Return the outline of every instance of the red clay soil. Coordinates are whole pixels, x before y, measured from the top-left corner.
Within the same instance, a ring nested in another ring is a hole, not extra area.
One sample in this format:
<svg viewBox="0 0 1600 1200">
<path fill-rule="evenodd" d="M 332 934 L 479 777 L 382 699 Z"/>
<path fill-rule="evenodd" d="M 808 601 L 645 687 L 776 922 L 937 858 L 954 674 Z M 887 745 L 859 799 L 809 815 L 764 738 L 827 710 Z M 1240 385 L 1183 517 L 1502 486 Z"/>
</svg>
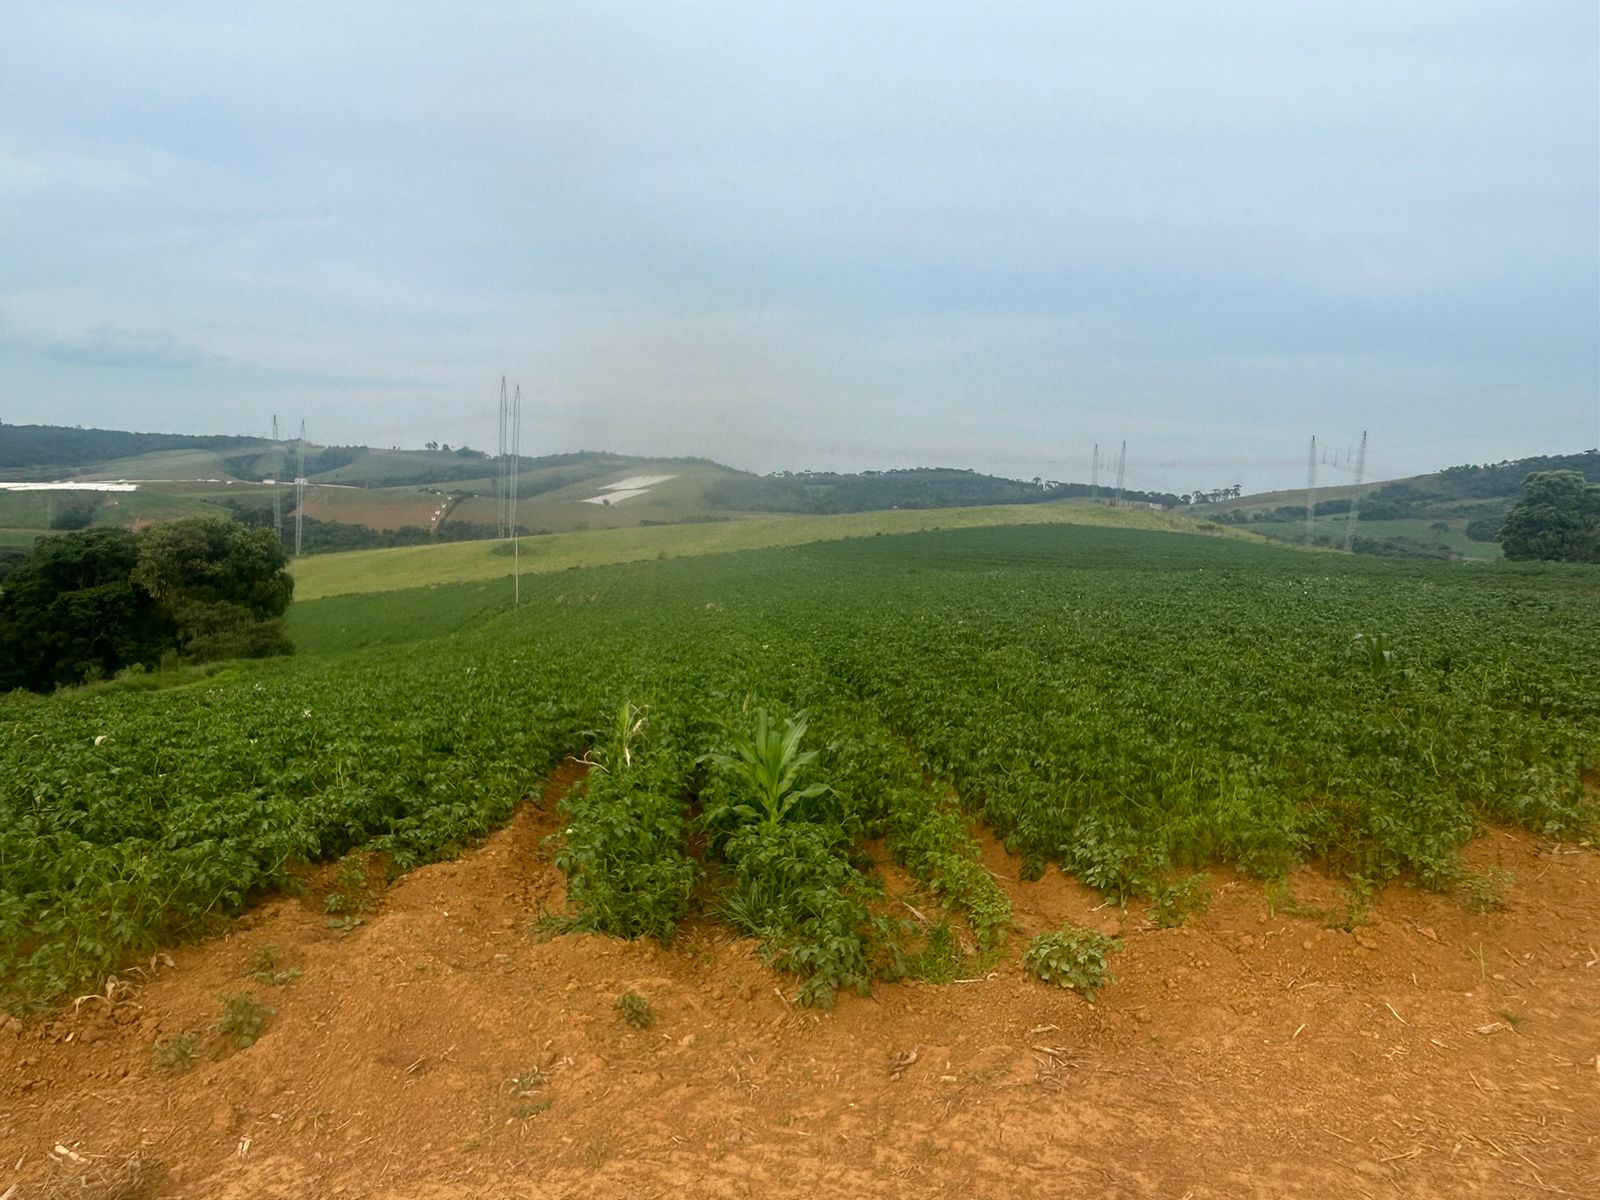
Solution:
<svg viewBox="0 0 1600 1200">
<path fill-rule="evenodd" d="M 1472 915 L 1453 900 L 1398 886 L 1384 890 L 1353 934 L 1286 911 L 1256 884 L 1215 874 L 1213 905 L 1184 928 L 1157 930 L 1053 872 L 1037 884 L 1017 882 L 1015 862 L 989 849 L 1016 902 L 1018 930 L 993 974 L 966 983 L 879 986 L 871 998 L 842 996 L 831 1015 L 792 1006 L 793 980 L 763 968 L 751 944 L 708 922 L 691 925 L 670 949 L 585 935 L 541 939 L 536 918 L 561 908 L 565 884 L 542 844 L 569 769 L 479 850 L 398 879 L 348 933 L 328 928 L 322 889 L 265 904 L 224 934 L 49 1018 L 0 1027 L 0 1197 L 460 1200 L 471 1197 L 1270 1197 L 1600 1197 L 1600 851 L 1495 831 L 1468 849 L 1472 864 L 1512 872 L 1509 910 Z M 1070 920 L 1122 933 L 1115 983 L 1094 1003 L 1024 977 L 1018 962 L 1028 936 Z M 276 1011 L 247 1050 L 216 1033 L 223 995 L 248 991 Z M 637 1030 L 618 1017 L 616 998 L 630 989 L 648 1000 L 656 1023 Z M 180 1072 L 158 1061 L 186 1031 L 199 1035 L 194 1065 Z M 275 987 L 252 978 L 265 946 L 294 978 Z M 1300 899 L 1333 898 L 1337 886 L 1311 871 L 1293 881 Z"/>
</svg>

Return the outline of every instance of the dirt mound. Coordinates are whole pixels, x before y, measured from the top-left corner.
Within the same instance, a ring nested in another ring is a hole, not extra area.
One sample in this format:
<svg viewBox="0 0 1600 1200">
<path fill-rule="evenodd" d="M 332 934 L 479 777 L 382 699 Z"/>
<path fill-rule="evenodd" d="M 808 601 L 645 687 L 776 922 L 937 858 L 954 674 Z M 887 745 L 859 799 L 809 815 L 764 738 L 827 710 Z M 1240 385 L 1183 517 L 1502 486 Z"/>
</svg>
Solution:
<svg viewBox="0 0 1600 1200">
<path fill-rule="evenodd" d="M 988 864 L 1011 890 L 1021 931 L 992 975 L 954 984 L 880 986 L 870 999 L 844 995 L 831 1015 L 792 1006 L 793 981 L 766 970 L 750 944 L 709 923 L 689 925 L 671 949 L 592 936 L 543 937 L 538 917 L 561 908 L 565 884 L 542 845 L 570 768 L 478 851 L 404 876 L 363 911 L 363 890 L 321 877 L 303 898 L 272 901 L 205 945 L 182 949 L 48 1019 L 0 1027 L 0 1197 L 462 1200 L 467 1197 L 752 1196 L 1515 1196 L 1600 1194 L 1600 855 L 1495 831 L 1469 849 L 1474 865 L 1513 873 L 1509 910 L 1472 915 L 1448 899 L 1392 887 L 1352 933 L 1334 929 L 1250 883 L 1215 874 L 1211 909 L 1182 928 L 1158 930 L 1053 872 L 1037 883 L 1017 882 L 1016 864 L 991 845 Z M 1069 919 L 1123 935 L 1116 983 L 1094 1004 L 1025 978 L 1018 965 L 1026 937 Z M 1294 882 L 1300 901 L 1332 900 L 1333 884 L 1309 871 Z M 640 1024 L 628 1023 L 617 999 L 631 991 Z M 334 919 L 324 897 L 343 888 Z"/>
</svg>

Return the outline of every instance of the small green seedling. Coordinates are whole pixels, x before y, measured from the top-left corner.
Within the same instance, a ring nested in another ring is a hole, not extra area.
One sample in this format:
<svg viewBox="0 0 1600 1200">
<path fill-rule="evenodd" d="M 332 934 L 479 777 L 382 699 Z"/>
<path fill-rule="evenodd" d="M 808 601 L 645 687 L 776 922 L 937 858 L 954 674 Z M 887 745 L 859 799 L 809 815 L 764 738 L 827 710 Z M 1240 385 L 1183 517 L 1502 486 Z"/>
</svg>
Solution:
<svg viewBox="0 0 1600 1200">
<path fill-rule="evenodd" d="M 181 1074 L 192 1068 L 200 1050 L 200 1035 L 194 1031 L 188 1031 L 157 1042 L 153 1048 L 155 1061 L 160 1068 L 173 1074 Z"/>
<path fill-rule="evenodd" d="M 650 1002 L 644 997 L 630 990 L 619 995 L 615 1002 L 614 1007 L 620 1018 L 627 1024 L 637 1029 L 648 1029 L 654 1024 L 656 1017 Z"/>
<path fill-rule="evenodd" d="M 282 987 L 302 975 L 300 968 L 282 968 L 278 963 L 275 946 L 265 945 L 259 951 L 253 963 L 251 978 L 267 987 Z"/>
<path fill-rule="evenodd" d="M 232 1038 L 240 1049 L 246 1049 L 255 1043 L 276 1010 L 262 1005 L 249 993 L 220 996 L 226 1009 L 217 1024 L 217 1031 L 225 1037 Z"/>
</svg>

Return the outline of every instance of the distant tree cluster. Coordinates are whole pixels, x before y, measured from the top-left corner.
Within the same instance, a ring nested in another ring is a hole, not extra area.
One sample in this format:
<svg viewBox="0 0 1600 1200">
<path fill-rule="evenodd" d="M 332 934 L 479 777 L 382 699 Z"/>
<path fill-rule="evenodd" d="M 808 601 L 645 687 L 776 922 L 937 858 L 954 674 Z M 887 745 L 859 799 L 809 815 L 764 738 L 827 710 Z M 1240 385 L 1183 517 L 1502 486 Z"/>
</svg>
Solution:
<svg viewBox="0 0 1600 1200">
<path fill-rule="evenodd" d="M 1389 483 L 1372 491 L 1361 500 L 1361 520 L 1394 520 L 1414 516 L 1424 509 L 1435 511 L 1442 505 L 1455 503 L 1457 512 L 1478 514 L 1482 506 L 1469 503 L 1517 496 L 1530 474 L 1575 473 L 1588 483 L 1600 483 L 1600 451 L 1590 450 L 1575 454 L 1533 457 L 1494 464 L 1457 466 L 1413 480 Z"/>
<path fill-rule="evenodd" d="M 270 530 L 253 530 L 226 520 L 195 518 L 155 527 L 139 534 L 116 528 L 98 528 L 41 538 L 26 556 L 8 563 L 0 585 L 0 690 L 24 688 L 38 692 L 106 677 L 132 666 L 150 667 L 171 660 L 199 661 L 289 653 L 282 620 L 293 593 L 285 555 Z"/>
<path fill-rule="evenodd" d="M 1588 483 L 1600 483 L 1600 450 L 1591 449 L 1574 454 L 1531 457 L 1492 464 L 1458 466 L 1445 469 L 1432 478 L 1439 494 L 1457 499 L 1488 498 L 1516 494 L 1530 474 L 1569 471 L 1578 472 Z"/>
<path fill-rule="evenodd" d="M 1219 513 L 1208 514 L 1208 519 L 1216 523 L 1227 525 L 1241 525 L 1265 522 L 1287 523 L 1304 522 L 1309 514 L 1306 505 L 1283 505 L 1269 510 L 1259 509 L 1247 512 L 1238 508 Z M 1315 515 L 1324 517 L 1346 514 L 1351 510 L 1352 500 L 1340 498 L 1318 502 L 1315 507 Z"/>
<path fill-rule="evenodd" d="M 96 511 L 99 505 L 99 497 L 95 496 L 82 500 L 58 505 L 49 520 L 49 528 L 56 531 L 68 531 L 85 529 L 91 526 Z"/>
<path fill-rule="evenodd" d="M 1460 558 L 1447 544 L 1428 542 L 1402 535 L 1395 535 L 1381 538 L 1355 537 L 1352 541 L 1351 548 L 1354 553 L 1366 555 L 1433 559 L 1448 561 Z M 1331 540 L 1319 540 L 1320 544 L 1331 544 Z"/>
</svg>

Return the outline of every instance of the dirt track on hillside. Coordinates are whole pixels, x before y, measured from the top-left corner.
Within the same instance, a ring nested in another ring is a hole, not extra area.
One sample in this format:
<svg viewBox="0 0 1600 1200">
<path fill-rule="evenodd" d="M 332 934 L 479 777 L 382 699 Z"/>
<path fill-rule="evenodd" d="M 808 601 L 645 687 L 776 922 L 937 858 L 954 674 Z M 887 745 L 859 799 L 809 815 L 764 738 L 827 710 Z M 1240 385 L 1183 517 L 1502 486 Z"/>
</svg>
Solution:
<svg viewBox="0 0 1600 1200">
<path fill-rule="evenodd" d="M 1188 1197 L 1599 1196 L 1600 1181 L 1600 852 L 1494 831 L 1468 850 L 1470 862 L 1513 872 L 1510 910 L 1473 916 L 1446 898 L 1390 887 L 1353 935 L 1275 909 L 1259 885 L 1214 873 L 1215 902 L 1186 929 L 1155 930 L 1053 872 L 1037 884 L 1016 882 L 1016 864 L 991 846 L 989 864 L 1013 892 L 1020 930 L 991 977 L 956 985 L 881 985 L 871 998 L 842 997 L 832 1015 L 794 1007 L 748 943 L 707 922 L 691 924 L 670 950 L 590 936 L 541 940 L 533 926 L 542 909 L 560 911 L 564 886 L 542 845 L 565 773 L 480 850 L 400 878 L 349 933 L 328 929 L 320 888 L 269 903 L 205 945 L 177 950 L 109 1000 L 87 999 L 49 1019 L 0 1027 L 0 1197 L 460 1200 L 470 1197 Z M 1070 919 L 1123 934 L 1117 982 L 1094 1004 L 1026 979 L 1017 964 L 1027 937 Z M 276 1009 L 258 1043 L 240 1051 L 213 1034 L 223 994 L 248 991 Z M 177 1075 L 157 1065 L 155 1047 L 188 1031 L 204 1035 L 194 1067 Z M 647 997 L 658 1019 L 648 1031 L 628 1027 L 613 1006 L 626 989 Z M 296 978 L 275 988 L 250 979 L 266 945 Z M 1293 881 L 1301 900 L 1332 899 L 1336 886 L 1309 870 Z"/>
</svg>

